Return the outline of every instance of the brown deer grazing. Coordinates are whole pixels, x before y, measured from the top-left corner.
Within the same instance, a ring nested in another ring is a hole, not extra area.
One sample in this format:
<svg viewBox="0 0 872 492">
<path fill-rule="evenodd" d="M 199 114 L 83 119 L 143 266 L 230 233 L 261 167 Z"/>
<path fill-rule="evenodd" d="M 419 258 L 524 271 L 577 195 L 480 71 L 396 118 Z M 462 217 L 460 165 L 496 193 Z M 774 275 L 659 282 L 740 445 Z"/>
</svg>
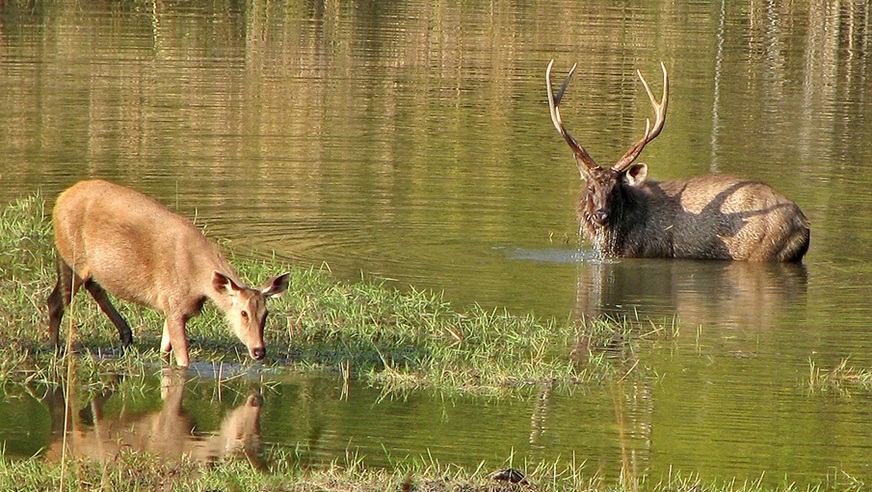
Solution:
<svg viewBox="0 0 872 492">
<path fill-rule="evenodd" d="M 259 289 L 252 289 L 243 284 L 215 245 L 208 241 L 192 223 L 146 195 L 125 187 L 101 180 L 88 180 L 77 183 L 59 196 L 53 211 L 53 219 L 58 257 L 58 281 L 48 300 L 50 337 L 55 346 L 59 346 L 59 329 L 65 307 L 83 284 L 116 327 L 123 345 L 132 343 L 131 331 L 127 323 L 110 302 L 106 292 L 123 299 L 159 310 L 166 315 L 160 349 L 168 353 L 171 349 L 179 366 L 189 365 L 188 343 L 185 329 L 186 321 L 198 313 L 206 299 L 210 299 L 225 313 L 232 331 L 247 347 L 251 357 L 260 361 L 265 355 L 263 330 L 267 312 L 265 300 L 282 294 L 288 287 L 289 277 L 287 273 L 274 278 Z"/>
<path fill-rule="evenodd" d="M 581 190 L 578 207 L 581 231 L 599 254 L 606 257 L 637 257 L 799 262 L 808 250 L 810 233 L 808 221 L 797 205 L 764 183 L 727 175 L 710 174 L 683 179 L 659 182 L 647 180 L 647 164 L 633 164 L 646 145 L 660 134 L 665 121 L 668 98 L 668 75 L 663 63 L 663 96 L 659 104 L 641 73 L 637 73 L 655 110 L 654 126 L 647 120 L 645 134 L 610 168 L 599 167 L 587 152 L 566 130 L 558 108 L 576 66 L 571 69 L 558 93 L 554 95 L 551 83 L 552 59 L 546 71 L 547 91 L 552 122 L 574 152 L 578 169 L 586 184 Z"/>
</svg>

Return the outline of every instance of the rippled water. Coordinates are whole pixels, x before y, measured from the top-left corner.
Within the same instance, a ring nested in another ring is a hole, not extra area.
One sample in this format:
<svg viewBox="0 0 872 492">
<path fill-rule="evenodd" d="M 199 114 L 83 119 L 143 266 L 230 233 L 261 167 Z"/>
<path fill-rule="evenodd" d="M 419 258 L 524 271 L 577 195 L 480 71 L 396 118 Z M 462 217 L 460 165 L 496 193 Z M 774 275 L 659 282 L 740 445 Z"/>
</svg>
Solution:
<svg viewBox="0 0 872 492">
<path fill-rule="evenodd" d="M 537 461 L 576 455 L 614 477 L 628 452 L 640 470 L 665 475 L 671 466 L 713 477 L 817 480 L 844 471 L 872 482 L 869 392 L 843 396 L 808 393 L 805 386 L 810 360 L 827 369 L 847 357 L 856 367 L 872 367 L 869 292 L 872 281 L 872 221 L 868 166 L 872 151 L 866 123 L 870 118 L 870 7 L 853 2 L 621 4 L 556 0 L 530 3 L 324 2 L 181 2 L 8 2 L 0 10 L 0 202 L 39 191 L 49 199 L 83 176 L 101 176 L 134 186 L 159 198 L 246 252 L 318 266 L 326 263 L 338 278 L 383 277 L 401 289 L 409 285 L 441 291 L 459 308 L 473 303 L 562 319 L 606 313 L 675 321 L 681 332 L 673 347 L 644 354 L 643 359 L 661 378 L 638 386 L 582 389 L 574 395 L 538 394 L 498 401 L 418 394 L 384 400 L 376 389 L 355 388 L 346 402 L 332 377 L 280 382 L 276 391 L 261 391 L 260 437 L 265 443 L 304 448 L 312 462 L 329 461 L 358 446 L 376 464 L 407 453 L 471 465 L 512 455 Z M 656 180 L 715 171 L 763 179 L 797 202 L 812 222 L 811 248 L 803 266 L 655 260 L 593 261 L 587 245 L 577 240 L 574 202 L 580 182 L 569 152 L 549 122 L 543 72 L 552 57 L 558 72 L 580 64 L 561 110 L 572 132 L 601 163 L 616 159 L 637 138 L 651 109 L 633 74 L 636 68 L 653 75 L 660 60 L 669 67 L 672 93 L 665 131 L 642 154 Z M 0 403 L 19 430 L 0 433 L 13 453 L 32 454 L 52 440 L 45 418 L 27 421 L 12 398 Z M 204 412 L 229 413 L 228 403 L 211 403 L 209 391 L 193 391 L 190 399 Z M 153 392 L 149 410 L 165 406 Z M 49 412 L 38 397 L 28 405 Z M 15 432 L 44 436 L 32 442 Z M 123 388 L 107 401 L 123 400 Z M 214 418 L 201 426 L 220 429 Z"/>
</svg>

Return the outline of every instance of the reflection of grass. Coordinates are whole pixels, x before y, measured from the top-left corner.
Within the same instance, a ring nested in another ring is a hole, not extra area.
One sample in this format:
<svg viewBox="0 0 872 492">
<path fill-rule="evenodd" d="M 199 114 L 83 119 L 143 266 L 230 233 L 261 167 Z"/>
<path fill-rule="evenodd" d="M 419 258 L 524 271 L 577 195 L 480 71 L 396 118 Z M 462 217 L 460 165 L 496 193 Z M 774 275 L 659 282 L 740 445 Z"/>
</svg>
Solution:
<svg viewBox="0 0 872 492">
<path fill-rule="evenodd" d="M 426 387 L 465 391 L 491 391 L 531 385 L 571 385 L 629 375 L 640 370 L 635 353 L 639 341 L 671 337 L 674 327 L 640 327 L 636 321 L 554 321 L 473 307 L 466 312 L 455 311 L 439 294 L 411 289 L 403 291 L 366 279 L 351 284 L 336 282 L 325 272 L 309 268 L 288 267 L 267 261 L 232 258 L 243 278 L 258 282 L 285 269 L 292 272 L 290 292 L 271 303 L 267 332 L 268 365 L 295 370 L 328 370 L 363 378 L 388 388 L 404 389 Z M 0 268 L 3 286 L 0 303 L 0 381 L 58 381 L 62 379 L 60 359 L 47 346 L 45 300 L 55 281 L 52 234 L 41 197 L 33 196 L 6 206 L 0 217 Z M 86 382 L 101 373 L 129 374 L 163 363 L 158 348 L 162 319 L 160 313 L 128 304 L 118 306 L 134 328 L 135 345 L 118 358 L 116 331 L 86 293 L 79 292 L 61 327 L 66 333 L 74 323 L 78 375 Z M 249 363 L 242 344 L 231 335 L 220 315 L 209 304 L 204 314 L 188 322 L 193 361 Z"/>
<path fill-rule="evenodd" d="M 810 389 L 820 391 L 834 391 L 841 392 L 849 390 L 851 388 L 859 388 L 872 389 L 872 370 L 866 369 L 860 369 L 849 366 L 847 357 L 832 369 L 823 369 L 817 366 L 814 360 L 809 359 L 809 374 L 808 385 Z"/>
</svg>

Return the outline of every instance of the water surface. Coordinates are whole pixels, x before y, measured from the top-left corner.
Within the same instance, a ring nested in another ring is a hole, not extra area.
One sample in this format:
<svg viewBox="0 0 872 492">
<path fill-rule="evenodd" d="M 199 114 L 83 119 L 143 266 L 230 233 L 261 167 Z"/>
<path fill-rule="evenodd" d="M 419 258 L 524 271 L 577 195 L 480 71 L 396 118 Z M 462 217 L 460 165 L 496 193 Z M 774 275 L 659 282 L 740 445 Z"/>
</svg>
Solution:
<svg viewBox="0 0 872 492">
<path fill-rule="evenodd" d="M 677 322 L 681 332 L 674 346 L 640 356 L 660 378 L 633 386 L 584 388 L 575 394 L 538 394 L 498 401 L 417 394 L 384 400 L 377 389 L 357 388 L 343 401 L 333 378 L 280 382 L 275 393 L 261 391 L 260 438 L 263 443 L 304 449 L 313 463 L 327 462 L 358 446 L 373 463 L 389 463 L 388 456 L 422 455 L 473 466 L 485 459 L 558 460 L 576 454 L 615 477 L 624 457 L 631 455 L 639 471 L 659 476 L 673 467 L 711 477 L 815 482 L 843 472 L 872 482 L 870 394 L 823 395 L 805 390 L 810 359 L 827 368 L 848 357 L 856 367 L 872 367 L 869 292 L 872 281 L 872 174 L 866 172 L 872 153 L 866 122 L 870 119 L 870 7 L 854 2 L 626 3 L 553 1 L 537 2 L 463 2 L 456 5 L 422 2 L 7 2 L 0 9 L 0 203 L 40 191 L 47 199 L 84 177 L 103 177 L 137 187 L 192 218 L 245 254 L 271 256 L 305 265 L 328 265 L 337 278 L 351 281 L 363 275 L 390 279 L 391 285 L 439 290 L 459 308 L 473 304 L 564 319 L 609 314 Z M 616 159 L 638 138 L 652 110 L 633 73 L 640 68 L 653 81 L 662 60 L 670 71 L 672 97 L 664 133 L 641 155 L 655 180 L 719 171 L 764 180 L 798 203 L 812 222 L 812 245 L 803 266 L 655 260 L 592 261 L 588 245 L 578 240 L 574 211 L 579 179 L 568 148 L 549 123 L 543 70 L 552 57 L 559 74 L 580 63 L 561 110 L 570 130 L 602 164 Z M 3 430 L 8 449 L 27 456 L 46 446 L 49 437 L 32 441 Z M 45 421 L 13 413 L 27 435 L 52 436 Z M 41 395 L 28 405 L 48 408 Z M 152 392 L 154 409 L 167 404 Z M 18 408 L 10 396 L 1 406 Z"/>
</svg>

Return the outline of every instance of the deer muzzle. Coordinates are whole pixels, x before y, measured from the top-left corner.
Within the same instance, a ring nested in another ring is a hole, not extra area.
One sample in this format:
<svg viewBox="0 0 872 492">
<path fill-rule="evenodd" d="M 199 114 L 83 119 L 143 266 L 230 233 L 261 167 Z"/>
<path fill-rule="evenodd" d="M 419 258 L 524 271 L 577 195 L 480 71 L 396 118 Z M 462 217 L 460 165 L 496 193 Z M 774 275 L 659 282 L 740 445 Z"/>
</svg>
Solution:
<svg viewBox="0 0 872 492">
<path fill-rule="evenodd" d="M 605 226 L 608 220 L 609 216 L 608 211 L 604 209 L 597 209 L 592 215 L 592 220 L 599 226 Z"/>
<path fill-rule="evenodd" d="M 250 356 L 254 359 L 259 361 L 264 359 L 265 355 L 265 348 L 263 347 L 258 347 L 254 348 L 250 348 Z"/>
</svg>

